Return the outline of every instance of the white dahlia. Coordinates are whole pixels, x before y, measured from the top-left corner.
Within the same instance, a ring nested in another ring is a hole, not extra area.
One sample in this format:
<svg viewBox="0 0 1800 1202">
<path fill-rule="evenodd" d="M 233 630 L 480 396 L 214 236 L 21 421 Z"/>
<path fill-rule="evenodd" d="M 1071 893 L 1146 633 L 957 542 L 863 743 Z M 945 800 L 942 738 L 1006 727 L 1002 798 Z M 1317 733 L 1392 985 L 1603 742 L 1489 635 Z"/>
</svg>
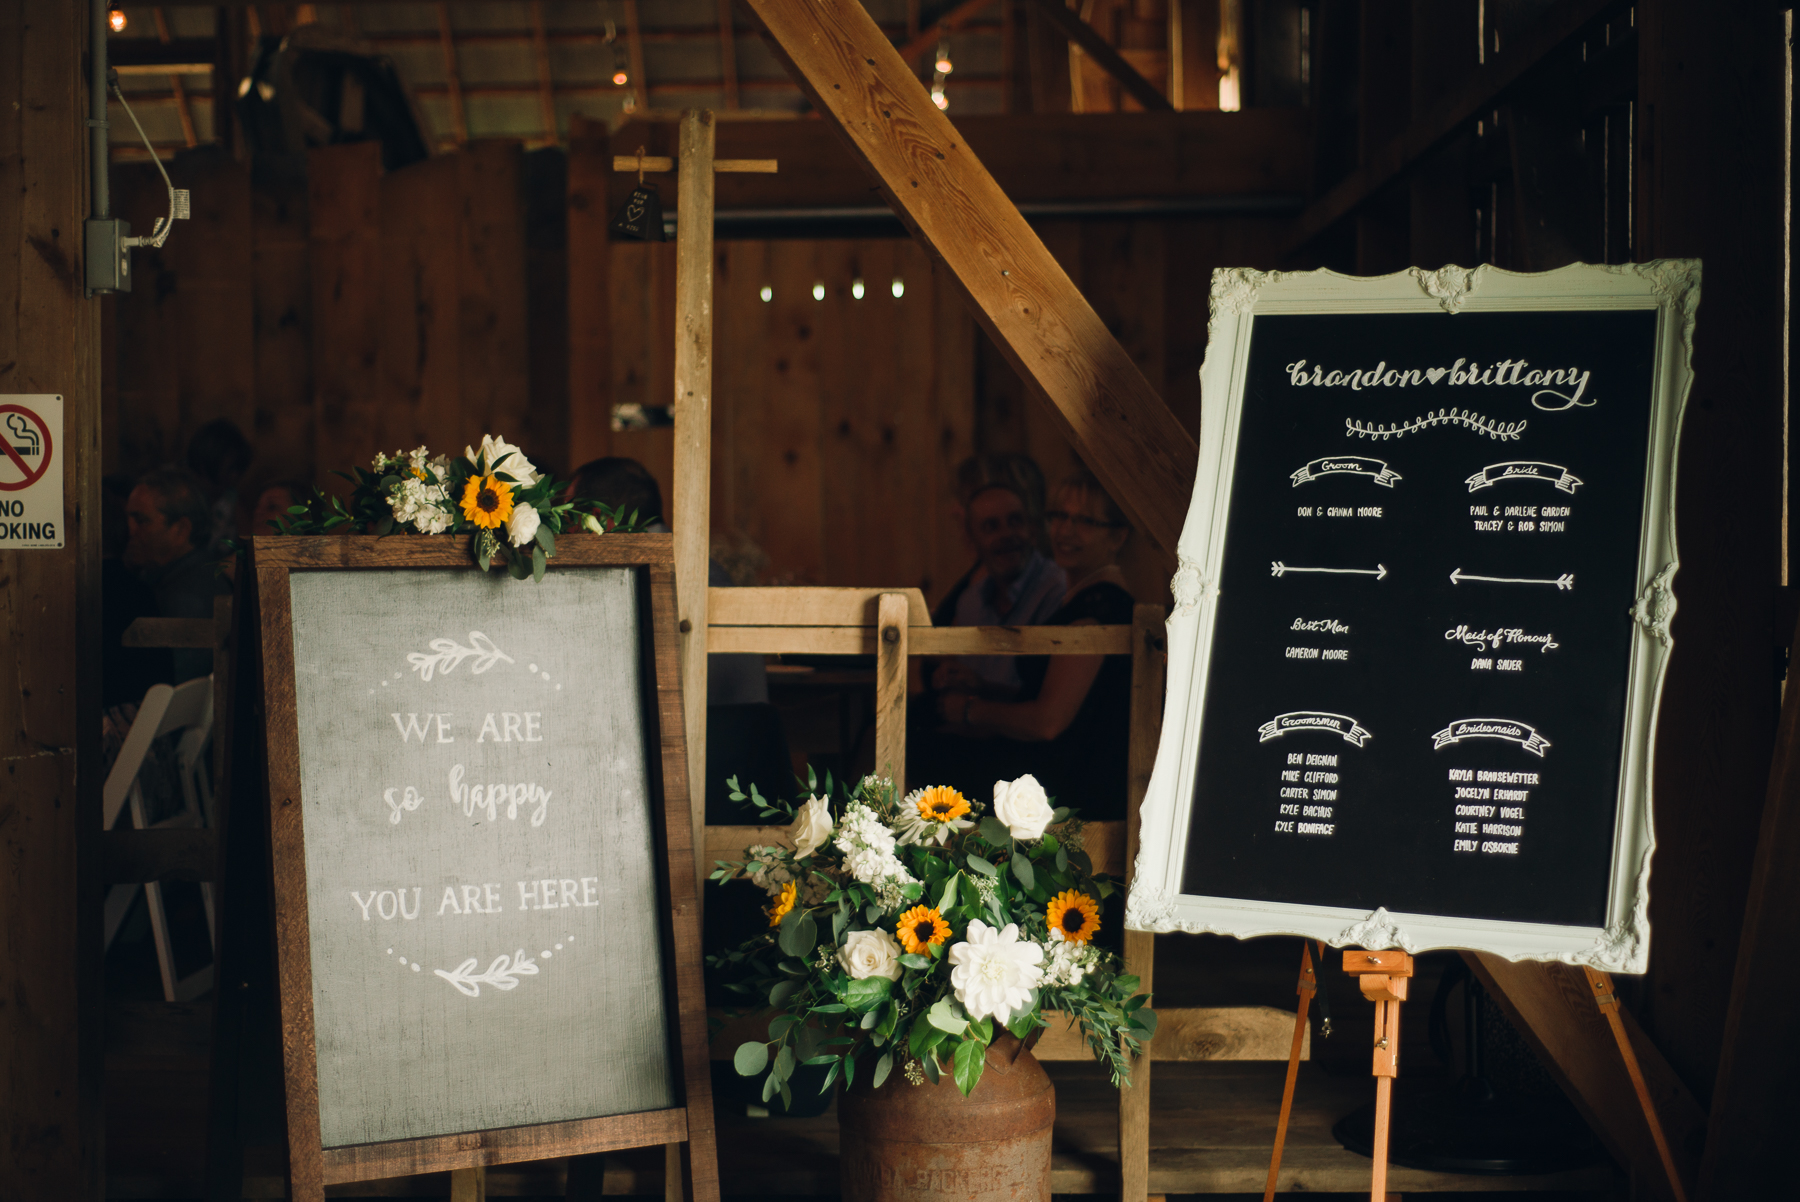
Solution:
<svg viewBox="0 0 1800 1202">
<path fill-rule="evenodd" d="M 1032 991 L 1042 982 L 1043 949 L 1035 943 L 1020 939 L 1017 925 L 1011 923 L 997 932 L 978 919 L 970 922 L 964 941 L 950 948 L 951 982 L 957 999 L 974 1020 L 991 1016 L 1003 1025 L 1031 1005 Z"/>
</svg>

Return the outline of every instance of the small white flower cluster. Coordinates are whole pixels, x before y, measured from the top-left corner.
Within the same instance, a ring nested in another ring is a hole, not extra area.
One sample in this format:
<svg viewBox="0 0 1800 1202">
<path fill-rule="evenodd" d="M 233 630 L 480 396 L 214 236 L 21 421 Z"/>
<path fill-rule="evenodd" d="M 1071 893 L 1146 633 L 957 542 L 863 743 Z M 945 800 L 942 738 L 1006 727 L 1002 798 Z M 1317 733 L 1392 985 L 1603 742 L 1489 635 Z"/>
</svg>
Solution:
<svg viewBox="0 0 1800 1202">
<path fill-rule="evenodd" d="M 745 868 L 749 877 L 756 885 L 772 895 L 780 893 L 782 886 L 793 879 L 792 873 L 784 862 L 784 852 L 780 847 L 758 845 L 747 848 Z"/>
<path fill-rule="evenodd" d="M 891 910 L 900 900 L 899 887 L 917 882 L 895 855 L 896 840 L 894 834 L 873 810 L 859 802 L 853 802 L 846 810 L 833 843 L 844 855 L 844 866 L 860 883 L 878 887 L 883 905 Z"/>
<path fill-rule="evenodd" d="M 1077 944 L 1054 939 L 1045 945 L 1046 959 L 1043 983 L 1048 986 L 1065 987 L 1077 985 L 1086 974 L 1099 965 L 1101 952 L 1090 944 Z"/>
<path fill-rule="evenodd" d="M 379 453 L 374 458 L 374 471 L 391 471 L 401 479 L 389 489 L 388 501 L 397 524 L 424 534 L 440 534 L 450 528 L 454 519 L 448 489 L 441 483 L 447 470 L 447 461 L 442 455 L 432 459 L 426 446 L 420 446 L 409 452 L 398 450 L 392 458 Z"/>
</svg>

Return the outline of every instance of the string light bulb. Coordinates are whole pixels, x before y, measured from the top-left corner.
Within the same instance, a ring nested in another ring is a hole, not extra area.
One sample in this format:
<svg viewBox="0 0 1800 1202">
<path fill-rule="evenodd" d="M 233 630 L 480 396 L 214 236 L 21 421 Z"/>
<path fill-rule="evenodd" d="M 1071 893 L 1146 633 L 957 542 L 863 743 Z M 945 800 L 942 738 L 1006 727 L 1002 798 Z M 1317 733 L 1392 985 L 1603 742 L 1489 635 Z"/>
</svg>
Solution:
<svg viewBox="0 0 1800 1202">
<path fill-rule="evenodd" d="M 852 281 L 851 292 L 854 300 L 860 300 L 864 298 L 865 292 L 865 286 L 864 281 L 861 277 L 857 277 Z"/>
<path fill-rule="evenodd" d="M 764 284 L 760 290 L 760 298 L 762 302 L 767 303 L 771 302 L 773 293 L 770 285 Z"/>
<path fill-rule="evenodd" d="M 946 75 L 953 73 L 953 66 L 947 42 L 940 42 L 937 51 L 934 67 L 937 74 Z"/>
<path fill-rule="evenodd" d="M 128 22 L 127 16 L 122 9 L 111 9 L 108 15 L 108 24 L 113 33 L 121 33 L 126 29 Z"/>
<path fill-rule="evenodd" d="M 824 284 L 821 281 L 814 284 L 812 290 L 812 296 L 815 301 L 823 301 L 826 291 Z"/>
<path fill-rule="evenodd" d="M 948 111 L 948 97 L 941 83 L 933 85 L 930 95 L 933 102 L 941 111 Z"/>
<path fill-rule="evenodd" d="M 901 277 L 897 276 L 892 279 L 891 288 L 892 296 L 896 299 L 903 298 L 905 291 L 905 286 L 904 281 Z"/>
<path fill-rule="evenodd" d="M 612 82 L 615 86 L 624 87 L 628 82 L 629 78 L 627 72 L 623 70 L 617 70 L 612 76 Z"/>
</svg>

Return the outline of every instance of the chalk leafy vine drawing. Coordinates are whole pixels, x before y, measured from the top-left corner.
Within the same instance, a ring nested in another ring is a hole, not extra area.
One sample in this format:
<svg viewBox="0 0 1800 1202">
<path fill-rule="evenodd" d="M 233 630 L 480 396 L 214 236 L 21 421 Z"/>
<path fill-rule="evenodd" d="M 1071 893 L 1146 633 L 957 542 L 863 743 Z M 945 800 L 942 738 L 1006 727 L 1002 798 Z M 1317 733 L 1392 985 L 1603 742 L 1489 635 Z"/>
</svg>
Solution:
<svg viewBox="0 0 1800 1202">
<path fill-rule="evenodd" d="M 471 631 L 469 635 L 470 646 L 465 647 L 448 638 L 435 639 L 429 645 L 433 654 L 415 652 L 408 654 L 408 661 L 420 675 L 421 682 L 430 682 L 436 673 L 447 674 L 460 665 L 465 658 L 476 657 L 471 666 L 472 674 L 482 674 L 499 661 L 514 663 L 511 657 L 501 652 L 489 638 L 480 632 Z"/>
<path fill-rule="evenodd" d="M 1346 435 L 1380 439 L 1397 438 L 1441 424 L 1457 425 L 1497 440 L 1517 440 L 1527 425 L 1525 421 L 1499 422 L 1467 410 L 1442 409 L 1408 421 L 1396 423 L 1392 426 L 1366 423 L 1346 418 Z"/>
<path fill-rule="evenodd" d="M 520 984 L 518 977 L 539 974 L 539 966 L 520 948 L 510 956 L 503 953 L 494 960 L 484 972 L 477 973 L 478 961 L 477 957 L 469 957 L 453 971 L 434 970 L 436 975 L 440 976 L 461 992 L 470 997 L 480 997 L 480 986 L 484 984 L 501 991 L 510 991 Z"/>
</svg>

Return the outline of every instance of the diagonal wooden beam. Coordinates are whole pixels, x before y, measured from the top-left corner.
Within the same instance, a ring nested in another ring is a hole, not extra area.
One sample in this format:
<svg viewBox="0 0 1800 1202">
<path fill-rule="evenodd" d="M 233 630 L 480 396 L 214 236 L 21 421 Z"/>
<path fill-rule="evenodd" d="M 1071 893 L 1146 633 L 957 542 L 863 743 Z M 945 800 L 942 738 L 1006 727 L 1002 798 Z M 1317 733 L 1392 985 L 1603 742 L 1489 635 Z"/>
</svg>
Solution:
<svg viewBox="0 0 1800 1202">
<path fill-rule="evenodd" d="M 171 73 L 168 77 L 178 111 L 186 144 L 190 149 L 198 145 L 197 132 L 184 82 L 179 74 Z M 173 41 L 163 8 L 158 6 L 151 9 L 160 42 L 167 46 Z"/>
<path fill-rule="evenodd" d="M 734 17 L 732 10 L 732 0 L 719 0 L 720 55 L 725 101 L 728 110 L 737 110 L 740 106 L 735 40 Z"/>
<path fill-rule="evenodd" d="M 910 37 L 899 49 L 900 56 L 910 65 L 916 65 L 922 56 L 933 51 L 946 35 L 959 29 L 970 22 L 975 15 L 992 4 L 996 0 L 963 0 L 927 29 Z M 917 14 L 909 11 L 909 25 Z"/>
<path fill-rule="evenodd" d="M 443 61 L 455 142 L 459 148 L 467 144 L 469 135 L 462 88 L 448 6 L 445 0 L 440 0 L 435 6 L 439 30 L 440 47 Z"/>
<path fill-rule="evenodd" d="M 1060 0 L 1031 0 L 1049 22 L 1086 53 L 1147 111 L 1172 111 L 1174 107 L 1166 96 L 1153 85 L 1089 24 Z"/>
<path fill-rule="evenodd" d="M 1460 86 L 1430 106 L 1430 110 L 1299 215 L 1286 253 L 1297 251 L 1444 144 L 1463 127 L 1498 104 L 1505 93 L 1562 44 L 1611 9 L 1623 6 L 1623 0 L 1570 0 L 1552 7 L 1536 26 L 1508 44 L 1504 50 L 1468 76 Z"/>
<path fill-rule="evenodd" d="M 558 141 L 559 129 L 555 105 L 555 95 L 548 50 L 542 0 L 532 0 L 530 8 L 532 24 L 532 43 L 537 80 L 541 122 L 544 129 L 544 136 L 552 145 Z"/>
<path fill-rule="evenodd" d="M 969 147 L 858 0 L 745 0 L 777 54 L 820 113 L 846 137 L 854 154 L 869 168 L 896 214 L 957 279 L 971 299 L 974 314 L 1027 384 L 1049 403 L 1078 452 L 1140 529 L 1170 553 L 1175 548 L 1196 472 L 1198 447 Z"/>
</svg>

